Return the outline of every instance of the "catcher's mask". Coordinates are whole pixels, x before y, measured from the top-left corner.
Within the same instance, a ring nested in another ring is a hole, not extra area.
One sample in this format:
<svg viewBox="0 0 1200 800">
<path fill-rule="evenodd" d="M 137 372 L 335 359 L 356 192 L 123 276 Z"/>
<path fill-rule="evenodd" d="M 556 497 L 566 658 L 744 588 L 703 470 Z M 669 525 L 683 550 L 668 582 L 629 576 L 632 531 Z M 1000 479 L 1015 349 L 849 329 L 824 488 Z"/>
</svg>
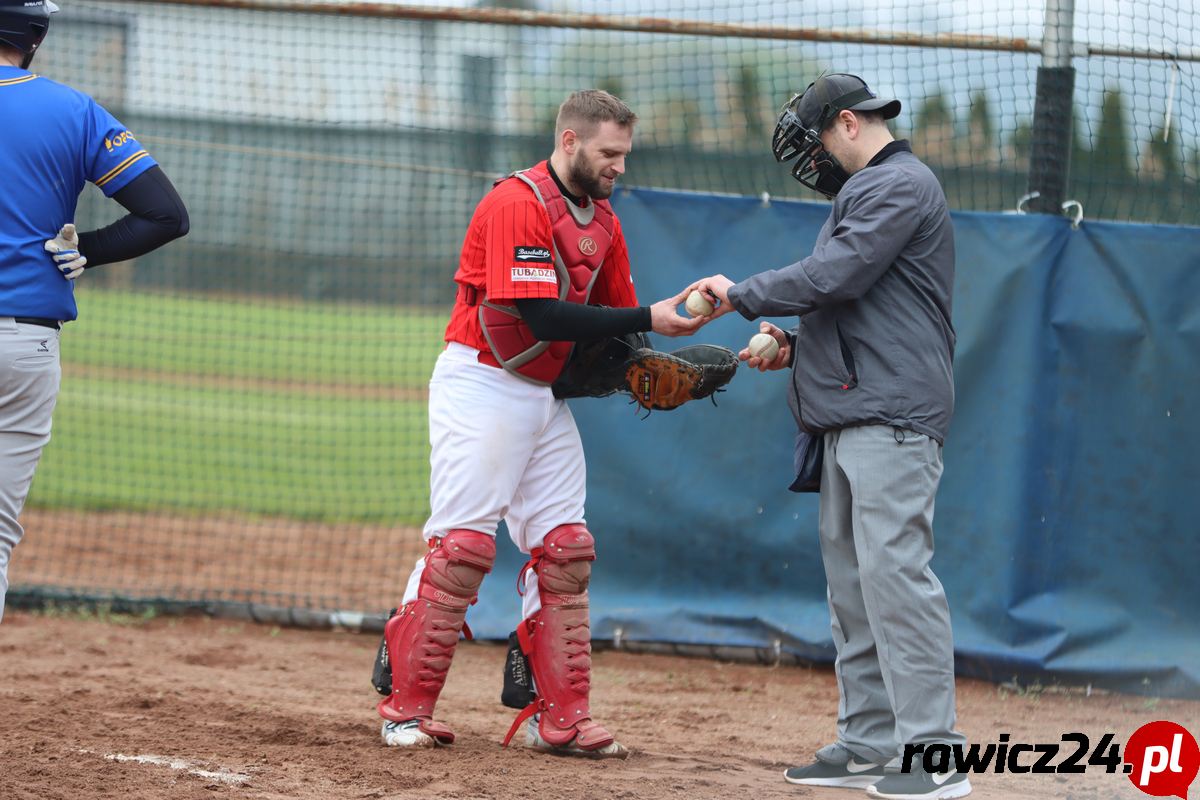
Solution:
<svg viewBox="0 0 1200 800">
<path fill-rule="evenodd" d="M 45 37 L 48 30 L 50 15 L 59 11 L 58 6 L 49 0 L 0 0 L 0 44 L 13 48 L 24 55 L 20 68 L 28 69 L 37 49 Z"/>
<path fill-rule="evenodd" d="M 849 178 L 849 174 L 833 155 L 827 151 L 821 141 L 821 136 L 842 110 L 861 111 L 880 111 L 885 119 L 895 118 L 901 111 L 899 100 L 878 97 L 861 78 L 850 74 L 835 73 L 821 76 L 802 92 L 794 96 L 781 110 L 772 141 L 772 152 L 780 163 L 798 158 L 790 173 L 804 185 L 830 198 L 834 197 Z"/>
</svg>

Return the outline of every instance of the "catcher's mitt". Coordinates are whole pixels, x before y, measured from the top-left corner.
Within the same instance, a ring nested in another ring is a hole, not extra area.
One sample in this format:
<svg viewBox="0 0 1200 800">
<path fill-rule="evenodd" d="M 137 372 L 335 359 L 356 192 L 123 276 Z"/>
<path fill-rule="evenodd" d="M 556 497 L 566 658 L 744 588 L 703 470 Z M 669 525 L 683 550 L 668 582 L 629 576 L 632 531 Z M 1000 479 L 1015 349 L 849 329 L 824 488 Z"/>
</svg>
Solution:
<svg viewBox="0 0 1200 800">
<path fill-rule="evenodd" d="M 694 344 L 666 353 L 643 348 L 633 352 L 625 373 L 627 388 L 637 403 L 647 410 L 671 410 L 691 400 L 712 396 L 722 389 L 734 376 L 738 363 L 737 355 L 727 348 L 709 344 Z"/>
<path fill-rule="evenodd" d="M 648 346 L 649 342 L 644 333 L 631 333 L 623 336 L 578 342 L 573 349 L 571 357 L 562 374 L 552 385 L 553 396 L 562 399 L 584 397 L 604 397 L 627 389 L 625 381 L 626 370 L 634 353 Z"/>
</svg>

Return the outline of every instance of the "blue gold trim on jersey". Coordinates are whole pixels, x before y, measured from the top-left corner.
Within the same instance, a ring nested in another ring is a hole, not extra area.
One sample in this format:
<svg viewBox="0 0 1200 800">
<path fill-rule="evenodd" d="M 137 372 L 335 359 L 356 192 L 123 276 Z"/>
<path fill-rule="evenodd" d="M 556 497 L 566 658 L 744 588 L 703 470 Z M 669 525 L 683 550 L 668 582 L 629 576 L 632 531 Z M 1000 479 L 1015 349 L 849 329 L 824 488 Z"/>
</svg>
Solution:
<svg viewBox="0 0 1200 800">
<path fill-rule="evenodd" d="M 144 149 L 136 152 L 127 158 L 103 176 L 94 182 L 97 187 L 102 187 L 119 175 L 135 162 L 150 155 Z"/>
<path fill-rule="evenodd" d="M 14 85 L 34 80 L 40 76 L 33 74 L 22 76 L 5 80 L 0 80 L 0 87 Z"/>
</svg>

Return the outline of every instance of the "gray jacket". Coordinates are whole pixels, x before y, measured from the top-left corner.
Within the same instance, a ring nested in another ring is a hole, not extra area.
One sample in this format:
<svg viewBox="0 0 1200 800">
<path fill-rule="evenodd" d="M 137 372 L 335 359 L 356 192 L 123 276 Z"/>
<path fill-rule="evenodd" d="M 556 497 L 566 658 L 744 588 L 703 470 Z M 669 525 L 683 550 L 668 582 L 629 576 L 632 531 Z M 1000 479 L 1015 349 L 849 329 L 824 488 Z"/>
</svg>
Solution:
<svg viewBox="0 0 1200 800">
<path fill-rule="evenodd" d="M 789 266 L 757 274 L 731 287 L 728 296 L 733 306 L 745 317 L 800 315 L 793 339 L 793 388 L 788 401 L 800 427 L 812 433 L 868 424 L 883 424 L 912 429 L 943 442 L 953 413 L 954 397 L 952 362 L 955 335 L 951 321 L 951 301 L 955 268 L 953 232 L 944 194 L 935 176 L 911 151 L 906 142 L 889 143 L 865 168 L 854 174 L 839 192 L 810 256 Z"/>
</svg>

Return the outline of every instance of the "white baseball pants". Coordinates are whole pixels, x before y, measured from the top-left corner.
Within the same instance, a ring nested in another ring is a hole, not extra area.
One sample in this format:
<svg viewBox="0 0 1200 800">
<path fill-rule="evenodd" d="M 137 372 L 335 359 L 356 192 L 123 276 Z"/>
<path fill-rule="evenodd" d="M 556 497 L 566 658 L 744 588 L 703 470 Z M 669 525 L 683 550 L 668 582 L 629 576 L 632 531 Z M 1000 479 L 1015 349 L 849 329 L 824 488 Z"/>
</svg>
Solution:
<svg viewBox="0 0 1200 800">
<path fill-rule="evenodd" d="M 12 551 L 24 535 L 19 520 L 42 450 L 50 438 L 52 416 L 60 384 L 59 331 L 50 328 L 15 322 L 12 317 L 0 317 L 0 621 L 3 617 L 5 595 L 8 587 L 8 568 Z"/>
<path fill-rule="evenodd" d="M 475 530 L 494 536 L 501 519 L 506 521 L 511 538 L 523 554 L 541 546 L 546 535 L 559 525 L 584 523 L 586 472 L 582 444 L 572 415 L 565 401 L 555 399 L 549 387 L 534 385 L 495 367 L 478 362 L 478 350 L 452 342 L 438 358 L 430 383 L 429 414 L 431 453 L 431 514 L 423 532 L 426 541 L 455 529 Z M 523 603 L 523 617 L 528 618 L 541 608 L 535 573 L 529 572 Z M 409 580 L 403 602 L 415 600 L 425 557 L 420 558 Z"/>
</svg>

